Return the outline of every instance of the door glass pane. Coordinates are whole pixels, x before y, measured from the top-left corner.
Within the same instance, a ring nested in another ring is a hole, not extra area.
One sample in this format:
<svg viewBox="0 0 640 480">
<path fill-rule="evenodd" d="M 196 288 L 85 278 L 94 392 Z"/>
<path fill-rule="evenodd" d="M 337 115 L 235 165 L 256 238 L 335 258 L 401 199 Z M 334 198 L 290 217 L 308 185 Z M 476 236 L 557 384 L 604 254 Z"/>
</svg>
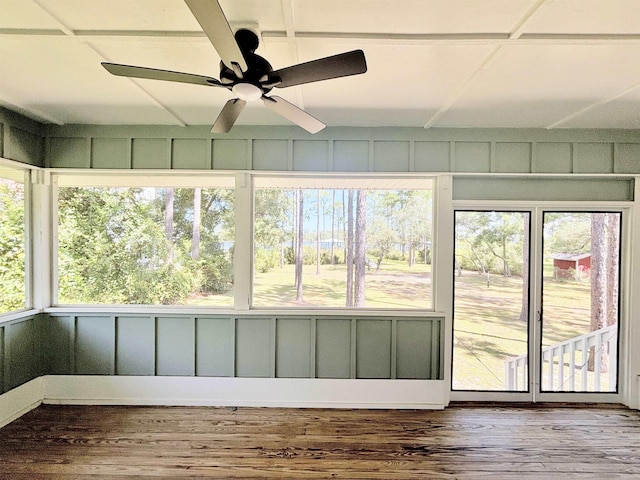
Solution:
<svg viewBox="0 0 640 480">
<path fill-rule="evenodd" d="M 615 392 L 617 387 L 618 304 L 620 252 L 621 213 L 561 212 L 545 212 L 544 217 L 543 250 L 543 277 L 542 312 L 541 391 L 594 392 Z"/>
<path fill-rule="evenodd" d="M 528 354 L 529 250 L 529 212 L 496 212 L 456 211 L 455 217 L 454 330 L 453 365 L 453 390 L 502 391 L 528 391 Z"/>
</svg>

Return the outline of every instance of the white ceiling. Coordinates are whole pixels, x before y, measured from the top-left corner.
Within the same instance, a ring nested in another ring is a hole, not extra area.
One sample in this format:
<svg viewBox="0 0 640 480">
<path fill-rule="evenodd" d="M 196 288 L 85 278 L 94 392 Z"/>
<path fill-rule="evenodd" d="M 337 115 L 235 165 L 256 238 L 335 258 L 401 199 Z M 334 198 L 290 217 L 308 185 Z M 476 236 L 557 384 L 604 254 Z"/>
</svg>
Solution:
<svg viewBox="0 0 640 480">
<path fill-rule="evenodd" d="M 232 27 L 255 26 L 263 33 L 258 53 L 268 59 L 275 69 L 359 48 L 366 53 L 368 73 L 273 91 L 333 126 L 600 128 L 640 129 L 640 0 L 219 0 Z M 104 61 L 180 71 L 218 77 L 219 57 L 183 0 L 0 0 L 0 104 L 46 123 L 210 125 L 232 93 L 224 89 L 149 80 L 134 80 L 110 75 L 99 63 Z M 236 124 L 288 124 L 258 102 L 247 105 Z"/>
</svg>

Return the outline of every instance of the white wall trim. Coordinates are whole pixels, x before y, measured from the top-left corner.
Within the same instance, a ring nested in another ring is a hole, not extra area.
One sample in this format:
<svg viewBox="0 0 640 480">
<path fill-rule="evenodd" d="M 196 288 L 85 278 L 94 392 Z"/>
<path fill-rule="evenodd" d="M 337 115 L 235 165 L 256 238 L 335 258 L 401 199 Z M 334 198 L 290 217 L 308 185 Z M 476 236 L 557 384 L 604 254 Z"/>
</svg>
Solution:
<svg viewBox="0 0 640 480">
<path fill-rule="evenodd" d="M 43 403 L 52 404 L 135 405 L 232 406 L 322 408 L 419 409 L 443 409 L 446 387 L 444 381 L 429 380 L 301 379 L 195 377 L 177 377 L 101 376 L 50 376 L 45 377 L 45 389 Z"/>
<path fill-rule="evenodd" d="M 9 391 L 0 396 L 0 428 L 1 428 L 37 407 L 42 403 L 44 396 L 44 391 L 45 377 L 39 377 Z"/>
</svg>

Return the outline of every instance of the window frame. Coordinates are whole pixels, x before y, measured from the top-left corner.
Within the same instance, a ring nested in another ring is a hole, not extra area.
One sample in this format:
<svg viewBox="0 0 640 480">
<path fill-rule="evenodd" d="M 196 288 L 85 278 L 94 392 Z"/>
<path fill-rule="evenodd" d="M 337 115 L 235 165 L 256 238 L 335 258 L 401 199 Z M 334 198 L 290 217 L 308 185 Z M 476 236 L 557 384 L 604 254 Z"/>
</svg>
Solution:
<svg viewBox="0 0 640 480">
<path fill-rule="evenodd" d="M 336 314 L 358 312 L 375 312 L 407 315 L 434 314 L 436 310 L 437 248 L 438 180 L 438 175 L 397 173 L 352 173 L 282 172 L 251 172 L 251 210 L 250 261 L 249 309 L 257 311 L 292 313 L 315 311 Z M 255 246 L 254 238 L 255 192 L 260 189 L 276 188 L 296 190 L 295 184 L 302 185 L 302 190 L 320 190 L 324 189 L 353 190 L 361 189 L 374 191 L 393 190 L 408 190 L 431 190 L 431 285 L 429 297 L 429 307 L 384 308 L 378 307 L 312 306 L 306 307 L 292 306 L 264 305 L 254 306 Z M 353 184 L 355 188 L 348 188 L 347 184 Z M 424 187 L 418 184 L 426 182 Z M 317 186 L 318 182 L 324 186 Z"/>
<path fill-rule="evenodd" d="M 22 175 L 22 180 L 14 180 L 22 183 L 23 187 L 23 202 L 24 220 L 23 229 L 24 237 L 23 241 L 24 251 L 24 303 L 22 308 L 5 312 L 0 312 L 0 321 L 9 320 L 19 315 L 20 316 L 33 309 L 33 245 L 32 234 L 33 230 L 32 223 L 32 178 L 31 171 L 39 168 L 0 157 L 0 168 L 16 172 L 18 176 Z"/>
<path fill-rule="evenodd" d="M 348 174 L 289 172 L 223 171 L 209 172 L 185 170 L 178 172 L 174 170 L 93 170 L 89 172 L 85 169 L 49 169 L 52 189 L 51 198 L 51 282 L 50 289 L 51 301 L 48 309 L 62 309 L 66 311 L 115 313 L 135 311 L 144 312 L 197 312 L 236 313 L 240 311 L 260 311 L 294 313 L 317 311 L 335 314 L 354 312 L 395 312 L 401 316 L 423 314 L 432 315 L 436 312 L 437 244 L 438 175 L 356 173 Z M 268 177 L 283 179 L 294 177 L 312 181 L 316 179 L 334 183 L 339 180 L 371 182 L 375 184 L 387 183 L 397 185 L 401 182 L 428 182 L 423 189 L 432 191 L 431 212 L 432 261 L 430 303 L 430 308 L 388 308 L 325 306 L 304 307 L 300 306 L 253 306 L 254 238 L 254 180 Z M 233 288 L 233 303 L 229 306 L 217 306 L 138 304 L 58 304 L 59 291 L 58 250 L 58 188 L 68 186 L 123 187 L 147 186 L 184 188 L 207 187 L 213 188 L 220 185 L 213 185 L 219 178 L 229 182 L 226 188 L 234 189 L 235 223 L 235 250 L 233 260 L 234 283 Z M 238 255 L 239 251 L 249 251 L 251 255 Z"/>
<path fill-rule="evenodd" d="M 130 311 L 147 312 L 177 312 L 184 313 L 188 311 L 204 312 L 209 311 L 223 312 L 234 310 L 233 305 L 227 306 L 168 305 L 156 304 L 107 304 L 85 303 L 69 304 L 59 303 L 59 239 L 58 235 L 59 217 L 59 187 L 133 188 L 138 187 L 173 188 L 226 188 L 236 191 L 236 182 L 233 173 L 220 171 L 213 174 L 204 174 L 200 171 L 186 171 L 178 173 L 174 170 L 156 170 L 116 171 L 92 170 L 90 174 L 85 170 L 50 169 L 51 174 L 52 198 L 50 215 L 51 219 L 51 303 L 49 309 L 62 309 L 66 311 L 99 312 L 126 312 Z M 236 219 L 238 214 L 233 212 Z M 235 267 L 233 273 L 237 274 Z"/>
</svg>

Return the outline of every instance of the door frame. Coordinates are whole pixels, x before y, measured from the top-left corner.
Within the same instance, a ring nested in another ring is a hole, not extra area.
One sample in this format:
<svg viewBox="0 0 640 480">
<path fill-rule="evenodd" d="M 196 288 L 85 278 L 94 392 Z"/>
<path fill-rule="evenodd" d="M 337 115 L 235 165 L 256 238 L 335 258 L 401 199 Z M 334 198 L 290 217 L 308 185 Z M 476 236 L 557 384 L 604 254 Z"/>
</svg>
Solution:
<svg viewBox="0 0 640 480">
<path fill-rule="evenodd" d="M 528 365 L 529 373 L 528 392 L 454 390 L 452 385 L 454 340 L 453 333 L 455 321 L 453 307 L 450 337 L 451 360 L 449 384 L 451 401 L 522 402 L 611 403 L 624 403 L 626 384 L 628 357 L 626 334 L 629 317 L 631 266 L 631 232 L 630 223 L 632 202 L 541 202 L 519 201 L 510 202 L 500 201 L 482 202 L 452 201 L 453 235 L 455 237 L 455 211 L 487 211 L 530 212 L 529 257 L 529 274 Z M 542 392 L 540 382 L 542 335 L 541 309 L 542 301 L 543 253 L 542 249 L 543 227 L 543 212 L 600 212 L 621 212 L 620 237 L 620 271 L 619 275 L 618 348 L 617 392 Z M 452 308 L 455 303 L 455 286 L 452 285 Z M 454 259 L 453 255 L 450 261 L 452 271 Z"/>
</svg>

